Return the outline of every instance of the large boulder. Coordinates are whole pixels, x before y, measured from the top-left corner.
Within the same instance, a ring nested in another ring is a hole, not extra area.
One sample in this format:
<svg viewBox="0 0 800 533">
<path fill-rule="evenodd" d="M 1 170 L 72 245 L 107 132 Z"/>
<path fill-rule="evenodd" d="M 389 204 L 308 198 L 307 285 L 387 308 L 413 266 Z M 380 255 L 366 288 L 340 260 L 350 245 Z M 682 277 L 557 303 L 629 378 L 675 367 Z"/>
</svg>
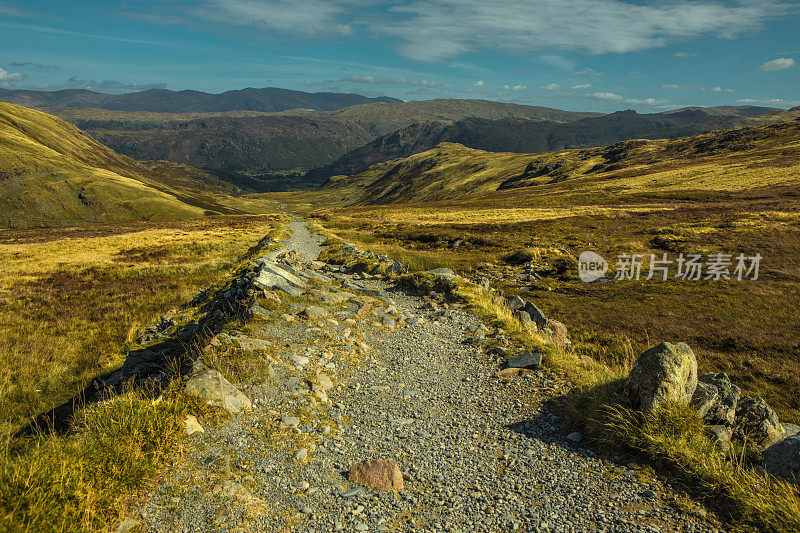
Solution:
<svg viewBox="0 0 800 533">
<path fill-rule="evenodd" d="M 748 444 L 757 449 L 764 449 L 783 439 L 785 433 L 783 427 L 780 423 L 777 415 L 763 399 L 759 397 L 754 398 L 746 395 L 739 400 L 735 414 L 734 437 Z"/>
<path fill-rule="evenodd" d="M 732 426 L 734 422 L 736 410 L 741 393 L 740 388 L 732 383 L 729 377 L 724 373 L 708 373 L 698 377 L 699 382 L 714 387 L 717 393 L 716 397 L 706 410 L 706 412 L 701 415 L 706 423 L 712 425 L 719 425 Z"/>
<path fill-rule="evenodd" d="M 404 489 L 403 477 L 396 462 L 391 459 L 370 459 L 357 464 L 351 467 L 348 476 L 348 480 L 352 483 L 365 486 L 374 490 L 389 491 L 399 492 Z"/>
<path fill-rule="evenodd" d="M 794 481 L 800 482 L 800 436 L 790 436 L 768 447 L 763 453 L 765 470 L 773 475 Z"/>
<path fill-rule="evenodd" d="M 689 346 L 683 343 L 672 344 L 664 342 L 646 351 L 638 357 L 625 384 L 625 390 L 634 408 L 648 413 L 665 402 L 672 401 L 685 404 L 689 403 L 697 386 L 697 364 L 695 356 Z"/>
<path fill-rule="evenodd" d="M 185 386 L 185 392 L 202 400 L 213 406 L 220 407 L 231 413 L 237 413 L 252 409 L 252 405 L 249 399 L 233 385 L 229 382 L 216 370 L 206 369 L 195 374 L 189 378 Z"/>
<path fill-rule="evenodd" d="M 540 330 L 544 330 L 548 323 L 548 319 L 540 309 L 534 304 L 530 302 L 526 302 L 524 310 L 528 313 L 533 321 Z"/>
</svg>

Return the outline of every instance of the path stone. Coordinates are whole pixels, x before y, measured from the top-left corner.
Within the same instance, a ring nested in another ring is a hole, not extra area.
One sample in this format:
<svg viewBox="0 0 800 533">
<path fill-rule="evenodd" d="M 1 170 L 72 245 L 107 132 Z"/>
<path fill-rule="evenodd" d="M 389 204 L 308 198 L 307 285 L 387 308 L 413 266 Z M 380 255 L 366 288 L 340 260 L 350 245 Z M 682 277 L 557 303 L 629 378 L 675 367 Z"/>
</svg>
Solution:
<svg viewBox="0 0 800 533">
<path fill-rule="evenodd" d="M 692 397 L 697 386 L 697 362 L 691 349 L 684 343 L 671 344 L 664 342 L 646 351 L 638 357 L 625 384 L 625 390 L 634 408 L 646 412 L 654 410 L 665 401 L 672 401 L 688 404 Z"/>
<path fill-rule="evenodd" d="M 250 401 L 245 395 L 229 382 L 216 370 L 207 369 L 190 377 L 185 386 L 185 393 L 197 397 L 213 406 L 220 407 L 231 413 L 237 413 L 252 409 L 252 405 Z"/>
<path fill-rule="evenodd" d="M 364 461 L 351 467 L 348 476 L 348 480 L 352 483 L 362 485 L 375 490 L 400 492 L 404 489 L 403 477 L 396 462 L 391 459 L 383 459 L 377 458 Z"/>
</svg>

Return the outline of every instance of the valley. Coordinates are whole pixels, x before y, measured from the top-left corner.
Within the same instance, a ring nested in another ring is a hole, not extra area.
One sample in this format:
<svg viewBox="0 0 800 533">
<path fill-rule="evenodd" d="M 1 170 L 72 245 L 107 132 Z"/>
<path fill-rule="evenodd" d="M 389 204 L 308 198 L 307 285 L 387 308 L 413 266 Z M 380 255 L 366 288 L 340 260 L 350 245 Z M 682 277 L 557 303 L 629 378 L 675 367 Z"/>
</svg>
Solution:
<svg viewBox="0 0 800 533">
<path fill-rule="evenodd" d="M 0 92 L 37 109 L 0 101 L 0 282 L 3 437 L 7 443 L 0 486 L 0 525 L 99 531 L 312 530 L 400 531 L 597 530 L 634 531 L 795 530 L 800 498 L 793 480 L 763 475 L 762 458 L 800 423 L 800 355 L 795 333 L 800 330 L 800 203 L 800 109 L 741 106 L 690 107 L 654 114 L 577 112 L 480 100 L 417 101 L 263 89 L 222 93 L 145 91 L 141 94 Z M 720 426 L 728 439 L 712 439 L 694 391 L 723 371 L 744 397 L 762 398 L 771 414 L 768 445 L 756 446 L 741 426 Z M 635 408 L 628 384 L 651 349 L 682 351 L 686 342 L 695 365 L 693 392 L 650 412 Z M 359 486 L 352 469 L 372 455 L 396 460 L 390 492 Z M 660 260 L 676 270 L 692 254 L 704 259 L 702 276 L 647 276 Z M 608 261 L 604 279 L 583 282 L 578 259 L 587 250 Z M 733 270 L 737 256 L 760 259 L 759 270 L 738 278 Z M 728 277 L 708 276 L 712 256 L 729 254 Z M 641 276 L 626 275 L 623 258 L 638 257 Z"/>
</svg>

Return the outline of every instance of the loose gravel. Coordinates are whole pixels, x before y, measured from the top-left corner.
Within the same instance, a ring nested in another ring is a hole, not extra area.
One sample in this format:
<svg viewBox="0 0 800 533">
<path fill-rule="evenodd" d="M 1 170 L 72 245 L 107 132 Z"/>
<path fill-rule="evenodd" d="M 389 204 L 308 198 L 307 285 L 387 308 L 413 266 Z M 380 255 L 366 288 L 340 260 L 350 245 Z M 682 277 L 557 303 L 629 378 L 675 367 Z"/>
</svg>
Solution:
<svg viewBox="0 0 800 533">
<path fill-rule="evenodd" d="M 378 279 L 362 279 L 329 269 L 325 272 L 335 283 L 319 287 L 333 297 L 284 303 L 284 316 L 263 321 L 258 336 L 278 350 L 268 373 L 238 384 L 256 408 L 191 437 L 185 460 L 148 497 L 138 510 L 147 530 L 184 532 L 205 531 L 461 531 L 637 531 L 714 531 L 701 512 L 685 514 L 668 504 L 676 496 L 647 470 L 596 455 L 573 429 L 562 427 L 554 400 L 570 388 L 559 375 L 543 371 L 506 381 L 491 377 L 499 362 L 479 344 L 467 342 L 482 327 L 478 319 L 461 308 L 402 291 Z M 405 477 L 405 490 L 397 494 L 377 492 L 348 483 L 345 472 L 354 464 L 372 457 L 395 458 Z M 320 244 L 299 221 L 287 245 L 308 260 L 316 258 Z M 327 309 L 330 317 L 310 321 L 300 315 L 309 304 Z M 353 290 L 352 282 L 372 291 L 376 299 Z"/>
</svg>

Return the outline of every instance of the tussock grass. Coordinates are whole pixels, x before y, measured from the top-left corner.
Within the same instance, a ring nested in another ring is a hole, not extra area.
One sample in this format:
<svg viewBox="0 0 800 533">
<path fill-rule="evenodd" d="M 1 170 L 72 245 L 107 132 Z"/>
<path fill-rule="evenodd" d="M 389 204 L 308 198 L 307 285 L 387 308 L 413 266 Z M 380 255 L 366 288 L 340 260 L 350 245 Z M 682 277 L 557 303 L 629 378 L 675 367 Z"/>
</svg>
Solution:
<svg viewBox="0 0 800 533">
<path fill-rule="evenodd" d="M 0 531 L 100 531 L 120 518 L 127 495 L 139 488 L 168 461 L 179 457 L 183 438 L 182 419 L 188 412 L 199 413 L 205 408 L 172 388 L 156 399 L 146 391 L 129 392 L 91 408 L 76 423 L 74 432 L 67 437 L 43 435 L 16 442 L 5 439 L 0 450 Z"/>
</svg>

